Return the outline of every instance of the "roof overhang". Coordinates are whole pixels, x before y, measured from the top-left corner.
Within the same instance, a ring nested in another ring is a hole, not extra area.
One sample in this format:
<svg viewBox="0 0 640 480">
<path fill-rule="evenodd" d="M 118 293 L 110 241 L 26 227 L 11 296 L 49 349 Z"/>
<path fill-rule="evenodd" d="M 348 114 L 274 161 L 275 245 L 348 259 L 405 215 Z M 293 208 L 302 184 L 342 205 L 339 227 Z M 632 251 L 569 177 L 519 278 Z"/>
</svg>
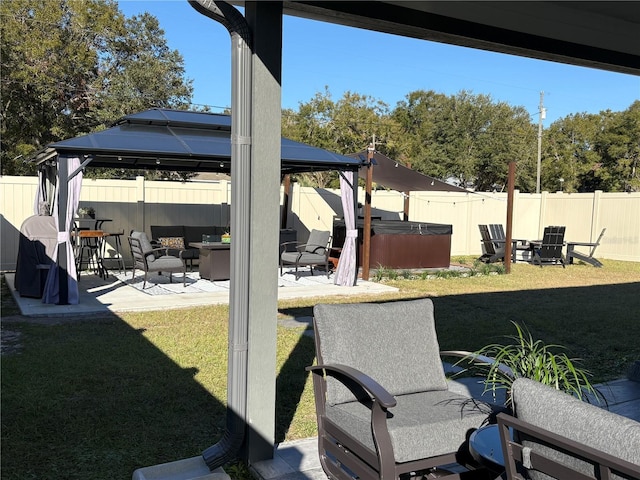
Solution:
<svg viewBox="0 0 640 480">
<path fill-rule="evenodd" d="M 387 33 L 468 47 L 636 75 L 640 75 L 640 2 L 633 1 L 284 1 L 283 6 L 285 14 Z M 236 5 L 243 5 L 244 1 L 232 1 Z"/>
<path fill-rule="evenodd" d="M 231 119 L 230 115 L 163 109 L 153 109 L 124 117 L 108 129 L 50 144 L 46 149 L 38 153 L 32 160 L 39 164 L 58 154 L 73 156 L 91 157 L 91 166 L 124 169 L 151 169 L 181 171 L 231 173 Z M 337 154 L 282 137 L 281 148 L 281 174 L 331 170 L 358 170 L 361 160 Z"/>
</svg>

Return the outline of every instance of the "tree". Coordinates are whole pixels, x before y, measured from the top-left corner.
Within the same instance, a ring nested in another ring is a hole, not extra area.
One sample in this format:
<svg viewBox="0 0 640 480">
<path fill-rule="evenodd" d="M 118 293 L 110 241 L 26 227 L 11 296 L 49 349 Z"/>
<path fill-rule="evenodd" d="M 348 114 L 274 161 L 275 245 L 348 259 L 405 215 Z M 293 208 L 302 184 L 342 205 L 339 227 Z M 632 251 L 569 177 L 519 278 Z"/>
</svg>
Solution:
<svg viewBox="0 0 640 480">
<path fill-rule="evenodd" d="M 464 90 L 451 97 L 432 91 L 416 91 L 408 94 L 405 100 L 398 103 L 393 112 L 393 117 L 405 132 L 405 156 L 411 159 L 412 167 L 426 174 L 443 179 L 453 179 L 461 186 L 474 187 L 478 190 L 501 189 L 506 185 L 509 161 L 518 161 L 517 187 L 525 191 L 529 190 L 533 184 L 532 177 L 535 147 L 535 132 L 529 115 L 523 107 L 513 107 L 503 102 L 495 103 L 489 95 L 475 95 Z"/>
<path fill-rule="evenodd" d="M 192 93 L 191 81 L 184 78 L 183 60 L 179 53 L 168 48 L 156 18 L 147 14 L 127 19 L 118 10 L 117 3 L 111 0 L 44 0 L 38 3 L 27 0 L 14 0 L 0 3 L 2 45 L 1 56 L 1 90 L 0 121 L 2 174 L 32 174 L 33 166 L 24 165 L 21 160 L 49 143 L 100 129 L 123 115 L 155 106 L 166 107 L 188 106 Z"/>
<path fill-rule="evenodd" d="M 186 81 L 182 57 L 178 51 L 169 49 L 164 38 L 164 31 L 160 28 L 157 18 L 146 13 L 126 20 L 124 34 L 109 40 L 109 47 L 100 65 L 100 87 L 97 98 L 99 102 L 97 124 L 102 124 L 130 113 L 140 111 L 151 107 L 166 108 L 183 108 L 189 106 L 192 93 L 192 80 Z"/>
<path fill-rule="evenodd" d="M 609 191 L 640 192 L 640 101 L 635 101 L 627 110 L 613 114 L 605 130 L 600 132 L 596 146 L 601 155 L 603 168 L 609 172 L 610 181 L 607 186 Z"/>
<path fill-rule="evenodd" d="M 448 169 L 444 164 L 439 161 L 445 154 L 441 146 L 447 133 L 440 130 L 439 119 L 447 115 L 447 99 L 446 95 L 430 91 L 419 91 L 412 92 L 405 96 L 405 100 L 398 103 L 392 114 L 395 121 L 401 126 L 403 139 L 402 160 L 410 163 L 412 168 L 434 177 L 442 179 L 446 178 Z"/>
<path fill-rule="evenodd" d="M 393 152 L 397 144 L 396 136 L 393 132 L 398 130 L 389 116 L 388 105 L 369 96 L 346 92 L 338 102 L 334 102 L 327 87 L 323 93 L 317 93 L 309 102 L 300 104 L 298 112 L 284 110 L 282 120 L 282 134 L 287 138 L 346 155 L 362 151 L 370 144 L 374 134 L 379 142 L 381 151 Z M 314 172 L 316 173 L 298 175 L 297 180 L 302 184 L 324 187 L 338 187 L 338 177 L 336 172 Z"/>
<path fill-rule="evenodd" d="M 572 192 L 592 191 L 602 188 L 602 184 L 606 181 L 607 174 L 602 168 L 602 159 L 595 146 L 598 132 L 603 126 L 603 115 L 581 113 L 568 116 L 556 121 L 548 128 L 543 137 L 543 150 L 541 174 L 542 190 L 555 191 L 561 188 L 565 191 Z"/>
<path fill-rule="evenodd" d="M 543 144 L 542 173 L 543 189 L 554 191 L 564 184 L 563 190 L 570 192 L 591 192 L 596 190 L 611 191 L 640 191 L 640 101 L 635 101 L 627 110 L 620 112 L 602 111 L 598 114 L 590 114 L 582 113 L 569 115 L 554 122 L 545 133 Z M 561 177 L 564 182 L 558 182 Z"/>
</svg>

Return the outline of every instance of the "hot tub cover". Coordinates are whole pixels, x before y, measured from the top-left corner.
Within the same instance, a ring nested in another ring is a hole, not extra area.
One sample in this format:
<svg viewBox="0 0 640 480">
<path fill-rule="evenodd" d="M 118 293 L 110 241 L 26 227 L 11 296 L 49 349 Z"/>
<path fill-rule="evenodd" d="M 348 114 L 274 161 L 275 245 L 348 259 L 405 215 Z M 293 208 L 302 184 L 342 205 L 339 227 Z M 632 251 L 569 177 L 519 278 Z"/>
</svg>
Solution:
<svg viewBox="0 0 640 480">
<path fill-rule="evenodd" d="M 392 234 L 393 235 L 451 235 L 453 230 L 452 225 L 434 223 L 392 220 L 372 220 L 371 225 L 372 235 Z M 335 221 L 333 227 L 344 228 L 344 221 Z M 365 222 L 361 219 L 357 223 L 357 228 L 362 229 Z"/>
</svg>

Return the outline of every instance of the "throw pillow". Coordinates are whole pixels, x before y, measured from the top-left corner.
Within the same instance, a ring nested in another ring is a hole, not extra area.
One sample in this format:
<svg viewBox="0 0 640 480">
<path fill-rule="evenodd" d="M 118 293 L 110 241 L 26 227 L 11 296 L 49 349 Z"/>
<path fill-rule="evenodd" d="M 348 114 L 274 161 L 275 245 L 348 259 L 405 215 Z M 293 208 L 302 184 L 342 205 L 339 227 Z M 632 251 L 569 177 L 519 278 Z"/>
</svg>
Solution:
<svg viewBox="0 0 640 480">
<path fill-rule="evenodd" d="M 184 238 L 182 237 L 161 237 L 158 239 L 163 247 L 168 248 L 184 250 L 185 249 Z"/>
</svg>

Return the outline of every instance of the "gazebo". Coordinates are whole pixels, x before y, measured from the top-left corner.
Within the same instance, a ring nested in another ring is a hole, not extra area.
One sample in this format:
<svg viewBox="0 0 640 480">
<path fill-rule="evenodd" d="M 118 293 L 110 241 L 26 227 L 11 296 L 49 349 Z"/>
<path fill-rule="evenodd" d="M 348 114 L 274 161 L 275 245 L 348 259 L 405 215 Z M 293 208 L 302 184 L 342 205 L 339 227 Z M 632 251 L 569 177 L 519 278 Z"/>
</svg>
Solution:
<svg viewBox="0 0 640 480">
<path fill-rule="evenodd" d="M 59 239 L 58 248 L 57 267 L 50 270 L 43 299 L 46 303 L 71 304 L 78 302 L 77 281 L 74 262 L 68 240 L 73 215 L 78 205 L 83 171 L 86 166 L 125 169 L 157 169 L 182 171 L 232 173 L 231 116 L 211 113 L 165 109 L 152 109 L 123 117 L 108 129 L 50 144 L 31 159 L 39 166 L 40 183 L 34 209 L 38 209 L 42 202 L 50 203 L 53 209 L 52 215 L 56 217 Z M 357 181 L 357 172 L 363 163 L 361 159 L 348 157 L 287 139 L 281 138 L 281 175 L 322 170 L 338 170 L 342 173 L 343 207 L 353 212 L 356 194 L 351 188 Z M 351 285 L 355 282 L 355 264 L 346 275 L 338 273 L 336 277 Z M 47 183 L 58 186 L 56 199 L 52 198 L 52 189 Z M 342 262 L 345 266 L 350 262 Z"/>
</svg>

